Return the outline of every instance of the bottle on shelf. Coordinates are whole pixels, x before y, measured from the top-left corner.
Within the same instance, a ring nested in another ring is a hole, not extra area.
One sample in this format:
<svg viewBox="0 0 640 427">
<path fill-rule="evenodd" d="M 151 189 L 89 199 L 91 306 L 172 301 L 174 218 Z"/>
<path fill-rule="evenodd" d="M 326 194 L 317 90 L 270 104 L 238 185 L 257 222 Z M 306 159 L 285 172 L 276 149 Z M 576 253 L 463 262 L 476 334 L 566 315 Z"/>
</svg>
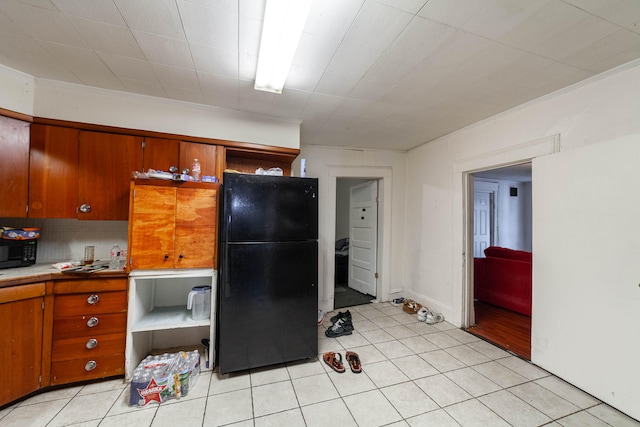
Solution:
<svg viewBox="0 0 640 427">
<path fill-rule="evenodd" d="M 118 244 L 115 244 L 111 249 L 111 257 L 109 265 L 109 270 L 119 270 L 123 267 L 120 266 L 121 252 L 121 250 Z"/>
<path fill-rule="evenodd" d="M 200 175 L 201 169 L 200 164 L 197 158 L 195 158 L 192 165 L 192 171 L 191 169 L 193 180 L 196 181 L 200 181 Z"/>
</svg>

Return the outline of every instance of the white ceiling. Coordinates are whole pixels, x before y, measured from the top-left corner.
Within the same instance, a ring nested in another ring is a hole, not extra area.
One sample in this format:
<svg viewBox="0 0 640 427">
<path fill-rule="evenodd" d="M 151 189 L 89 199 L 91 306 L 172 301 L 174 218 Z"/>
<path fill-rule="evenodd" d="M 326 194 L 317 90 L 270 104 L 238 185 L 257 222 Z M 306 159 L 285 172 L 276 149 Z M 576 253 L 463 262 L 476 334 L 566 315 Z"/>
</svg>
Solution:
<svg viewBox="0 0 640 427">
<path fill-rule="evenodd" d="M 640 57 L 640 0 L 315 0 L 284 91 L 281 95 L 255 91 L 253 86 L 265 0 L 0 0 L 0 64 L 42 78 L 173 99 L 286 118 L 302 120 L 301 143 L 407 150 L 477 121 L 572 84 Z"/>
</svg>

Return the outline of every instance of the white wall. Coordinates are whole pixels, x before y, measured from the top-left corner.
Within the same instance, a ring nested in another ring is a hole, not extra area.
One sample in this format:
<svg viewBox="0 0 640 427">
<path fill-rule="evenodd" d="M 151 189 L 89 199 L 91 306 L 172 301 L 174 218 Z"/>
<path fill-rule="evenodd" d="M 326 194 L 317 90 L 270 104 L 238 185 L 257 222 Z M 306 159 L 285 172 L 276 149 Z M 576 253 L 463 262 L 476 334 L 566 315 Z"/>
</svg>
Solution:
<svg viewBox="0 0 640 427">
<path fill-rule="evenodd" d="M 95 88 L 43 79 L 37 79 L 0 65 L 0 108 L 38 117 L 168 133 L 251 143 L 289 148 L 300 148 L 300 121 L 284 120 L 257 114 L 241 113 L 239 111 Z"/>
<path fill-rule="evenodd" d="M 33 115 L 34 91 L 35 82 L 33 77 L 28 75 L 0 65 L 0 107 L 9 110 L 31 116 Z"/>
<path fill-rule="evenodd" d="M 457 325 L 464 323 L 464 271 L 465 250 L 463 228 L 465 213 L 463 209 L 464 186 L 463 175 L 466 165 L 503 166 L 506 162 L 526 159 L 545 151 L 547 146 L 557 148 L 552 136 L 559 135 L 561 150 L 568 150 L 626 135 L 640 132 L 640 62 L 637 61 L 617 70 L 592 79 L 588 82 L 540 99 L 443 137 L 410 151 L 407 156 L 405 252 L 405 293 L 433 308 L 443 311 L 448 320 Z M 534 144 L 529 142 L 548 138 L 550 143 Z"/>
<path fill-rule="evenodd" d="M 333 309 L 334 291 L 336 206 L 336 185 L 338 177 L 353 178 L 383 178 L 380 182 L 379 234 L 382 244 L 379 250 L 378 271 L 380 275 L 377 299 L 385 301 L 403 292 L 404 238 L 406 158 L 405 153 L 382 150 L 344 149 L 332 147 L 308 146 L 302 145 L 300 154 L 292 166 L 293 175 L 299 175 L 301 157 L 306 159 L 306 177 L 317 177 L 319 181 L 319 302 L 320 308 L 326 311 Z"/>
</svg>

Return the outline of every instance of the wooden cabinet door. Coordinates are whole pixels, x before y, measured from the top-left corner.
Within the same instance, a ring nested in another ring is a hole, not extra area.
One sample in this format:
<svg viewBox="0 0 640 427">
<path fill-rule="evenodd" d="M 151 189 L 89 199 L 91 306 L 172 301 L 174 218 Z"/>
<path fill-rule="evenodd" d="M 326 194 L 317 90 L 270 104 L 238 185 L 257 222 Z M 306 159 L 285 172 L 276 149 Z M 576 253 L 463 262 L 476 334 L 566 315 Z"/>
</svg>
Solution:
<svg viewBox="0 0 640 427">
<path fill-rule="evenodd" d="M 79 187 L 78 202 L 79 206 L 78 219 L 95 220 L 127 220 L 129 211 L 129 185 L 132 173 L 143 162 L 140 157 L 142 138 L 133 136 L 95 132 L 81 131 L 79 142 Z M 90 206 L 90 210 L 86 212 L 86 206 Z"/>
<path fill-rule="evenodd" d="M 28 216 L 32 218 L 77 218 L 76 212 L 78 193 L 78 146 L 79 130 L 76 129 L 38 124 L 31 124 L 31 142 L 29 172 L 29 209 Z"/>
<path fill-rule="evenodd" d="M 27 216 L 28 185 L 29 155 L 29 123 L 6 117 L 0 115 L 0 201 L 0 217 L 18 217 L 23 218 Z"/>
<path fill-rule="evenodd" d="M 0 333 L 0 366 L 5 367 L 6 373 L 3 379 L 3 384 L 0 388 L 0 406 L 19 398 L 39 389 L 42 364 L 43 319 L 43 306 L 44 284 L 38 284 L 4 288 L 0 289 L 0 323 L 2 327 L 2 333 Z"/>
<path fill-rule="evenodd" d="M 143 142 L 143 156 L 142 171 L 146 171 L 151 168 L 156 170 L 169 171 L 169 166 L 174 166 L 179 167 L 179 163 L 180 141 L 167 139 L 155 138 L 145 138 Z"/>
<path fill-rule="evenodd" d="M 176 268 L 210 268 L 215 266 L 217 238 L 217 189 L 179 188 L 177 192 L 175 223 L 175 251 L 176 255 L 175 264 Z"/>
<path fill-rule="evenodd" d="M 171 187 L 144 185 L 136 186 L 132 185 L 131 196 L 131 212 L 129 220 L 129 254 L 131 261 L 130 269 L 149 269 L 174 268 L 174 235 L 176 188 Z"/>
<path fill-rule="evenodd" d="M 179 169 L 187 168 L 191 171 L 193 160 L 197 158 L 201 166 L 201 171 L 200 176 L 206 175 L 219 177 L 217 169 L 217 154 L 218 150 L 217 146 L 213 145 L 180 141 L 180 164 Z"/>
</svg>

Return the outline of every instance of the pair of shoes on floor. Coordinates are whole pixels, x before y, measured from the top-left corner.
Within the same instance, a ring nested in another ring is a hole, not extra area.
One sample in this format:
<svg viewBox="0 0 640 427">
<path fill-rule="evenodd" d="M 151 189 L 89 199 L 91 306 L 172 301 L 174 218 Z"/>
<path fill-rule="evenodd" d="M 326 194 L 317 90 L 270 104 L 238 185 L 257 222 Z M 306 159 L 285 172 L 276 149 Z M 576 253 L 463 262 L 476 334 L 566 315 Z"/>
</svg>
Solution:
<svg viewBox="0 0 640 427">
<path fill-rule="evenodd" d="M 444 316 L 440 313 L 435 312 L 426 308 L 427 307 L 423 307 L 417 312 L 417 317 L 418 321 L 424 322 L 431 325 L 444 321 Z"/>
<path fill-rule="evenodd" d="M 323 358 L 324 362 L 328 365 L 335 371 L 339 373 L 345 372 L 345 368 L 342 361 L 342 357 L 340 353 L 332 352 L 324 353 Z M 348 363 L 350 368 L 353 373 L 359 373 L 362 371 L 361 366 L 361 362 L 358 354 L 351 351 L 346 351 L 345 358 Z"/>
<path fill-rule="evenodd" d="M 394 306 L 402 306 L 404 301 L 404 297 L 399 297 L 401 298 L 396 298 L 391 301 L 391 304 Z"/>
<path fill-rule="evenodd" d="M 325 336 L 332 338 L 334 338 L 345 335 L 351 335 L 354 328 L 352 322 L 352 318 L 351 314 L 348 310 L 345 312 L 340 312 L 336 315 L 330 318 L 331 322 L 333 322 L 332 326 L 328 328 L 325 332 Z"/>
</svg>

